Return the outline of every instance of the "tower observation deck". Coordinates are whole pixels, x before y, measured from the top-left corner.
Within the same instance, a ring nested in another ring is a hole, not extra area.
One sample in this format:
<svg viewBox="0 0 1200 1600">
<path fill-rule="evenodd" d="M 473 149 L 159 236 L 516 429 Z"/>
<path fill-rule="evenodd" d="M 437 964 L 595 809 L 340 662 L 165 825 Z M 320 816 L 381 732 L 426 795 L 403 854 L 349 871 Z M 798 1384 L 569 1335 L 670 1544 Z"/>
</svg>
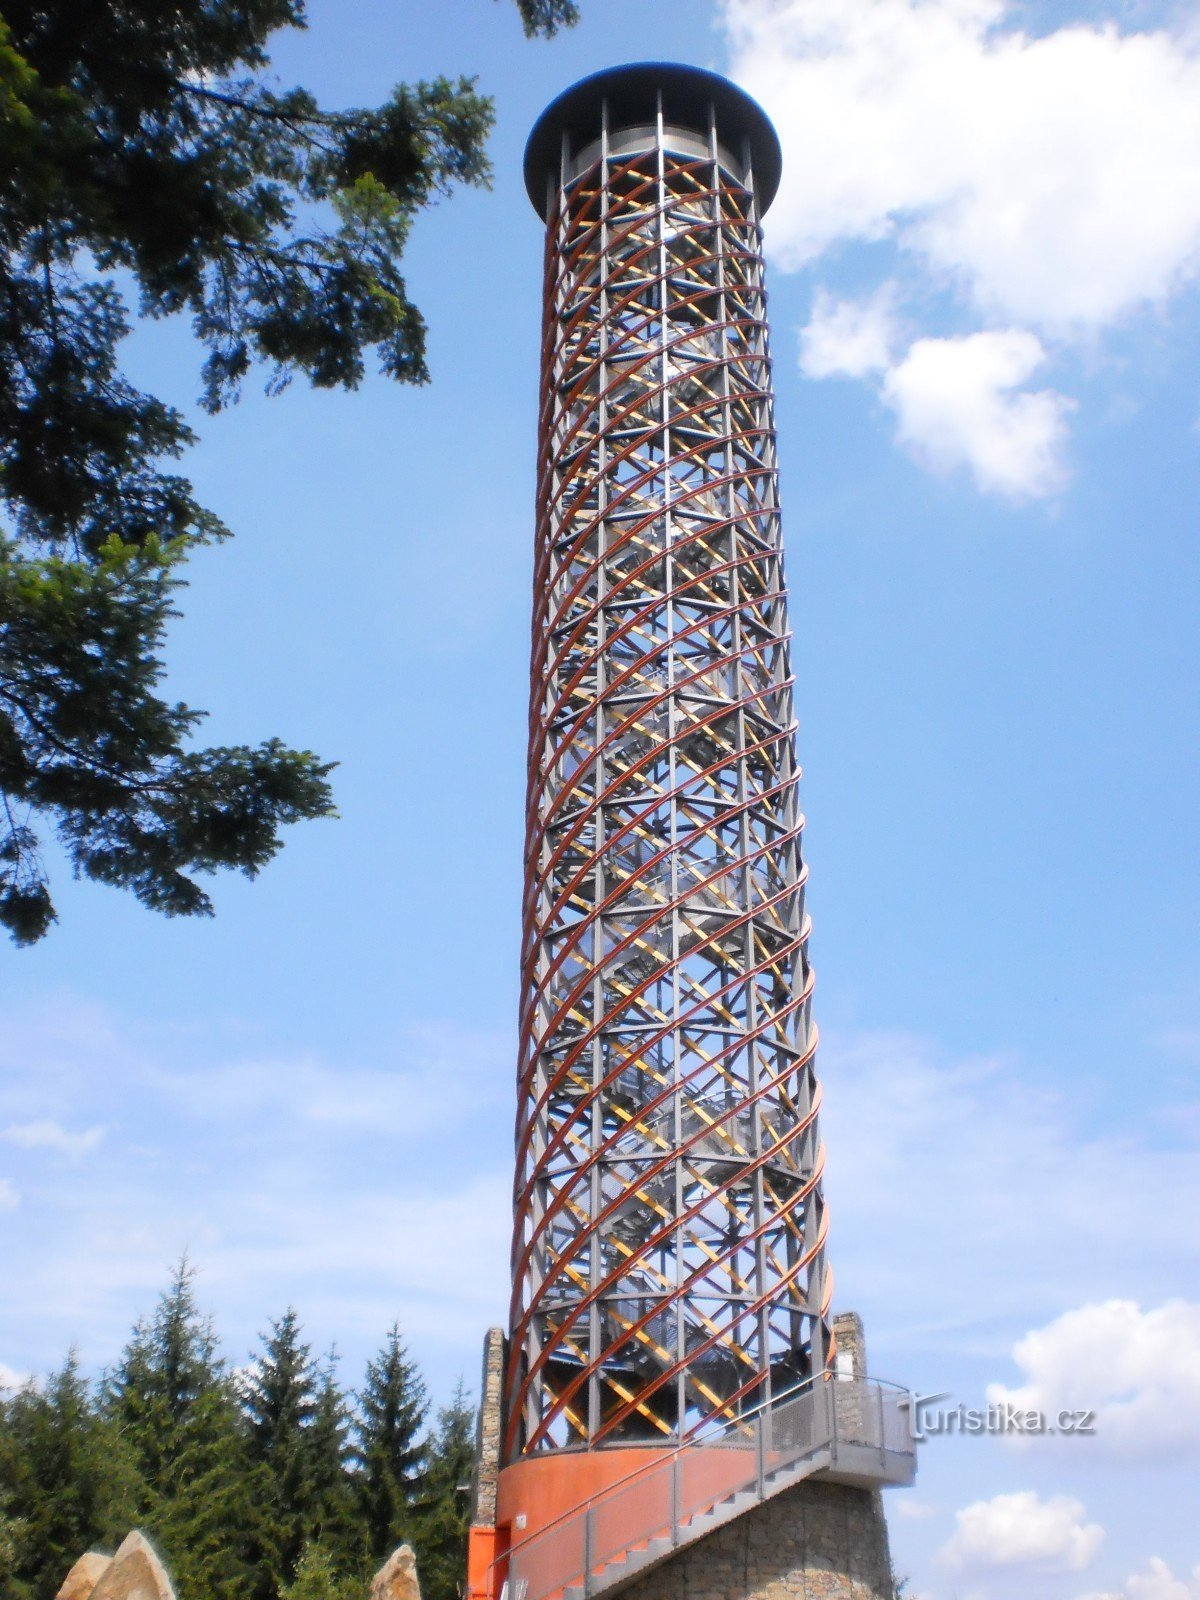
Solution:
<svg viewBox="0 0 1200 1600">
<path fill-rule="evenodd" d="M 837 1409 L 824 1398 L 834 1360 L 806 897 L 760 223 L 781 176 L 779 140 L 760 107 L 726 79 L 690 67 L 649 63 L 599 72 L 560 95 L 537 121 L 525 154 L 525 185 L 546 227 L 511 1306 L 497 1427 L 498 1513 L 514 1562 L 473 1576 L 471 1594 L 494 1594 L 505 1571 L 523 1597 L 601 1593 L 599 1538 L 614 1552 L 633 1539 L 653 1495 L 645 1464 L 661 1463 L 662 1524 L 679 1544 L 687 1492 L 694 1517 L 722 1497 L 769 1494 L 769 1475 L 814 1471 Z M 715 1437 L 738 1449 L 695 1451 Z"/>
</svg>

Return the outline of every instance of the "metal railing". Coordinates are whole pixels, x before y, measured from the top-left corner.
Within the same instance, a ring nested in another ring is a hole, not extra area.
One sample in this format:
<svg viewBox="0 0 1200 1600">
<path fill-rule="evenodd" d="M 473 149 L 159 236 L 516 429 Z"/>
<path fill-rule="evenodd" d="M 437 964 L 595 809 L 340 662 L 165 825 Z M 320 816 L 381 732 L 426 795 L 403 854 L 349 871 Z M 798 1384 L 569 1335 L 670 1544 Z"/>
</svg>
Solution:
<svg viewBox="0 0 1200 1600">
<path fill-rule="evenodd" d="M 691 1525 L 721 1503 L 747 1491 L 766 1499 L 773 1478 L 806 1460 L 814 1461 L 825 1450 L 833 1459 L 838 1443 L 878 1453 L 881 1470 L 890 1456 L 914 1455 L 906 1390 L 877 1379 L 841 1379 L 822 1373 L 716 1430 L 690 1440 L 638 1468 L 516 1544 L 489 1569 L 487 1594 L 494 1597 L 503 1570 L 508 1600 L 550 1600 L 574 1585 L 590 1596 L 603 1569 L 619 1557 L 663 1539 L 674 1549 L 707 1529 Z"/>
</svg>

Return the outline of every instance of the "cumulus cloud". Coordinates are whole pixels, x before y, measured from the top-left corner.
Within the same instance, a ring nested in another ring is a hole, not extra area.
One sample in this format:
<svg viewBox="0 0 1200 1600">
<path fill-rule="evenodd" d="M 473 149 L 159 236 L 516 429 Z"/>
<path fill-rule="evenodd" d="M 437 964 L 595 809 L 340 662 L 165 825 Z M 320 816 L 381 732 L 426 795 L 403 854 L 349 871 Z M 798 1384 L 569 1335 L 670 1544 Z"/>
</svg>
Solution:
<svg viewBox="0 0 1200 1600">
<path fill-rule="evenodd" d="M 955 338 L 919 338 L 898 358 L 892 355 L 898 340 L 895 285 L 890 283 L 866 299 L 838 299 L 819 288 L 811 316 L 800 335 L 800 368 L 810 378 L 844 377 L 870 379 L 897 419 L 897 439 L 916 459 L 940 474 L 968 468 L 979 488 L 1019 499 L 1052 494 L 1064 486 L 1067 475 L 1064 460 L 1068 416 L 1075 402 L 1050 388 L 1032 392 L 1024 387 L 1044 361 L 1046 350 L 1034 333 L 1020 329 L 986 331 Z"/>
<path fill-rule="evenodd" d="M 28 1380 L 28 1375 L 20 1372 L 0 1361 L 0 1393 L 10 1392 L 21 1388 Z"/>
<path fill-rule="evenodd" d="M 1195 1450 L 1200 1436 L 1200 1305 L 1176 1301 L 1144 1311 L 1131 1300 L 1111 1300 L 1082 1306 L 1027 1334 L 1014 1348 L 1013 1359 L 1027 1379 L 1020 1387 L 989 1386 L 988 1399 L 1052 1415 L 1063 1409 L 1086 1408 L 1096 1410 L 1096 1445 L 1128 1459 L 1132 1454 Z"/>
<path fill-rule="evenodd" d="M 862 377 L 886 370 L 890 364 L 892 347 L 896 339 L 895 288 L 890 282 L 869 298 L 861 300 L 840 300 L 818 289 L 810 322 L 801 330 L 800 349 L 801 368 L 807 376 L 817 379 L 835 376 Z"/>
<path fill-rule="evenodd" d="M 20 1195 L 11 1181 L 6 1178 L 0 1178 L 0 1212 L 10 1211 L 16 1209 L 20 1203 Z"/>
<path fill-rule="evenodd" d="M 979 306 L 1042 328 L 1101 326 L 1142 303 L 1160 299 L 1194 276 L 1200 263 L 1200 45 L 1166 30 L 1121 32 L 1115 21 L 1071 24 L 1035 37 L 1011 25 L 1018 8 L 1000 0 L 724 0 L 734 73 L 764 104 L 777 124 L 786 154 L 783 186 L 771 217 L 771 242 L 784 267 L 802 266 L 843 240 L 893 238 L 938 274 L 959 280 Z"/>
<path fill-rule="evenodd" d="M 1190 1581 L 1176 1577 L 1165 1561 L 1158 1557 L 1152 1557 L 1143 1572 L 1131 1575 L 1120 1592 L 1094 1593 L 1081 1597 L 1081 1600 L 1200 1600 L 1200 1565 L 1194 1569 Z"/>
<path fill-rule="evenodd" d="M 54 1120 L 41 1119 L 23 1123 L 11 1124 L 0 1132 L 0 1139 L 20 1148 L 48 1150 L 75 1160 L 98 1146 L 105 1134 L 105 1128 L 99 1124 L 77 1132 L 70 1131 Z"/>
<path fill-rule="evenodd" d="M 866 299 L 838 299 L 822 288 L 816 291 L 812 313 L 800 336 L 800 369 L 810 378 L 848 377 L 871 380 L 897 419 L 897 440 L 918 460 L 940 474 L 966 467 L 980 489 L 1019 498 L 1049 495 L 1064 487 L 1067 475 L 1064 459 L 1068 416 L 1076 403 L 1050 388 L 1031 392 L 1025 386 L 1047 357 L 1043 344 L 1031 331 L 1015 328 L 985 331 L 958 337 L 916 339 L 899 357 L 893 354 L 899 340 L 896 285 L 890 281 Z"/>
<path fill-rule="evenodd" d="M 1189 1581 L 1176 1577 L 1162 1558 L 1154 1557 L 1149 1562 L 1145 1571 L 1131 1576 L 1125 1586 L 1129 1600 L 1200 1600 L 1200 1566 L 1194 1568 Z"/>
<path fill-rule="evenodd" d="M 976 1502 L 956 1513 L 957 1530 L 939 1552 L 944 1563 L 958 1569 L 1022 1567 L 1048 1572 L 1078 1572 L 1092 1562 L 1105 1535 L 1099 1524 L 1085 1523 L 1086 1509 L 1080 1501 L 1061 1495 L 1044 1500 L 1029 1490 L 998 1495 L 989 1500 Z"/>
<path fill-rule="evenodd" d="M 915 342 L 901 361 L 885 374 L 882 393 L 898 418 L 897 437 L 918 458 L 940 473 L 967 466 L 980 488 L 1018 498 L 1051 494 L 1063 486 L 1066 475 L 1062 457 L 1066 436 L 1066 418 L 1075 403 L 1051 389 L 1032 392 L 1021 389 L 1044 359 L 1040 340 L 1025 330 L 979 332 L 960 338 L 924 338 Z"/>
<path fill-rule="evenodd" d="M 1065 485 L 1063 450 L 1072 403 L 1056 390 L 1023 388 L 1051 347 L 1085 341 L 1192 284 L 1200 270 L 1200 30 L 1122 29 L 1115 20 L 1071 23 L 1035 36 L 1018 26 L 1027 9 L 1007 0 L 722 0 L 733 74 L 767 106 L 785 151 L 783 184 L 768 221 L 768 245 L 785 271 L 811 266 L 848 243 L 888 242 L 893 274 L 876 296 L 837 302 L 822 288 L 801 339 L 801 367 L 809 377 L 852 376 L 873 382 L 897 418 L 897 441 L 935 472 L 965 466 L 979 488 L 1022 499 L 1053 494 Z M 924 326 L 940 336 L 969 321 L 965 337 L 919 337 L 899 360 L 893 355 L 901 276 L 922 306 L 949 301 L 954 328 Z"/>
</svg>

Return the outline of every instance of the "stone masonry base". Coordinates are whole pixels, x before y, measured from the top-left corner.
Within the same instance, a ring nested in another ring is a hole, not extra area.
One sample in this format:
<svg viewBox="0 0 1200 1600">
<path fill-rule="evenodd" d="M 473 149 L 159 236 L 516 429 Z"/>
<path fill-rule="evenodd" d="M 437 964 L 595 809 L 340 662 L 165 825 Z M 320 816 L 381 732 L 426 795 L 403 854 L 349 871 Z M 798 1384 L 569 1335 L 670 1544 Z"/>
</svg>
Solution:
<svg viewBox="0 0 1200 1600">
<path fill-rule="evenodd" d="M 879 1492 L 823 1482 L 803 1482 L 742 1514 L 620 1590 L 620 1600 L 894 1600 L 886 1525 Z"/>
</svg>

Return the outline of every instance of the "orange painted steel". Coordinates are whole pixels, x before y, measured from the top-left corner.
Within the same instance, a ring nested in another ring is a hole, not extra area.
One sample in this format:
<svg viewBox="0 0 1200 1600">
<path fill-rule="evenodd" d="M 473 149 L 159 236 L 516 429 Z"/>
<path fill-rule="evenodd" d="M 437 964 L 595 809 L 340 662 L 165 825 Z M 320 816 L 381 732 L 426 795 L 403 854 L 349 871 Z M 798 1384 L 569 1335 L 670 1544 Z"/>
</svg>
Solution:
<svg viewBox="0 0 1200 1600">
<path fill-rule="evenodd" d="M 668 1447 L 757 1406 L 830 1363 L 828 1270 L 805 892 L 761 247 L 753 174 L 717 141 L 671 130 L 661 112 L 645 147 L 610 155 L 607 125 L 591 159 L 564 162 L 548 211 L 532 664 L 513 1275 L 502 1494 L 546 1451 Z"/>
</svg>

